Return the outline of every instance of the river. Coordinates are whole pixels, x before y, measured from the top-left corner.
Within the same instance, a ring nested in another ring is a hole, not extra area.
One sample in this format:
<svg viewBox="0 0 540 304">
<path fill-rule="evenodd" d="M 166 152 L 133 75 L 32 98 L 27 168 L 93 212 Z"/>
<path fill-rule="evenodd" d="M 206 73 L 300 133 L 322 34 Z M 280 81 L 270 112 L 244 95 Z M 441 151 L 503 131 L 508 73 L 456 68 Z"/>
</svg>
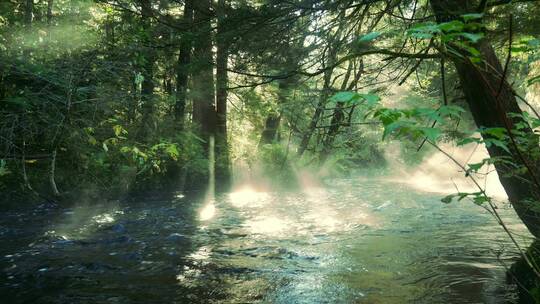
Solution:
<svg viewBox="0 0 540 304">
<path fill-rule="evenodd" d="M 450 204 L 440 203 L 441 194 L 425 192 L 405 184 L 378 178 L 359 177 L 328 180 L 324 186 L 308 187 L 300 191 L 261 192 L 246 186 L 212 199 L 201 199 L 180 195 L 173 199 L 119 203 L 77 202 L 72 209 L 44 205 L 39 208 L 5 212 L 0 215 L 1 268 L 0 291 L 4 303 L 457 303 L 516 303 L 515 286 L 506 283 L 505 269 L 517 259 L 518 253 L 502 229 L 488 212 L 466 200 Z M 530 242 L 525 230 L 509 207 L 501 203 L 499 210 L 524 247 Z"/>
</svg>

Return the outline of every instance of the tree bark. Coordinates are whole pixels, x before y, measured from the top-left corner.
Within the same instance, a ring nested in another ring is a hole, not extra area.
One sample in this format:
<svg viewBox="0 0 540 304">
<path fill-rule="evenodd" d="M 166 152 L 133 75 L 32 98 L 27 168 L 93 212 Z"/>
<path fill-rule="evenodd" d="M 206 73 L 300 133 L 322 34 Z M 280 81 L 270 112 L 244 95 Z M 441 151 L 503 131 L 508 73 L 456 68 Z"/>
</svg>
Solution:
<svg viewBox="0 0 540 304">
<path fill-rule="evenodd" d="M 334 110 L 328 130 L 324 139 L 323 145 L 322 149 L 320 153 L 320 162 L 323 163 L 326 161 L 332 150 L 334 142 L 336 137 L 339 133 L 345 117 L 344 110 L 344 102 L 337 102 Z M 363 62 L 360 58 L 360 63 L 355 75 L 350 84 L 348 82 L 350 76 L 353 70 L 353 62 L 350 62 L 348 67 L 347 72 L 345 79 L 342 84 L 341 90 L 352 90 L 356 85 L 359 80 L 361 75 L 363 71 Z M 355 108 L 351 108 L 350 117 L 352 116 L 352 112 Z"/>
<path fill-rule="evenodd" d="M 281 110 L 277 110 L 279 111 L 269 113 L 265 121 L 265 126 L 261 134 L 260 140 L 258 146 L 260 148 L 266 144 L 271 144 L 276 141 L 281 120 Z M 278 106 L 286 103 L 288 91 L 291 85 L 292 78 L 286 78 L 288 79 L 279 80 L 278 91 Z"/>
<path fill-rule="evenodd" d="M 227 66 L 228 60 L 228 42 L 226 36 L 226 25 L 225 0 L 219 0 L 217 5 L 218 31 L 216 39 L 217 43 L 216 64 L 216 153 L 217 157 L 216 170 L 216 179 L 218 182 L 217 186 L 222 189 L 228 188 L 230 181 L 230 167 L 229 150 L 227 136 L 227 106 L 228 90 L 227 92 L 228 82 Z"/>
<path fill-rule="evenodd" d="M 26 0 L 24 18 L 25 24 L 30 27 L 32 24 L 33 19 L 34 1 L 32 0 Z"/>
<path fill-rule="evenodd" d="M 148 136 L 154 128 L 152 120 L 154 109 L 154 95 L 153 97 L 154 89 L 154 63 L 156 55 L 154 50 L 151 45 L 153 38 L 153 31 L 152 24 L 153 12 L 151 0 L 140 0 L 142 24 L 147 38 L 146 42 L 147 46 L 144 47 L 144 61 L 142 67 L 142 74 L 143 78 L 141 89 L 142 113 L 142 123 L 140 137 L 143 138 Z"/>
<path fill-rule="evenodd" d="M 475 65 L 466 58 L 453 57 L 462 88 L 471 112 L 478 127 L 513 129 L 517 123 L 528 124 L 518 116 L 522 114 L 512 89 L 504 76 L 504 71 L 492 47 L 487 39 L 481 39 L 474 47 L 480 51 L 483 62 Z M 536 237 L 540 237 L 540 209 L 538 204 L 539 194 L 539 188 L 538 179 L 540 175 L 538 155 L 540 155 L 540 150 L 537 138 L 529 127 L 523 130 L 534 141 L 530 146 L 528 153 L 518 150 L 515 145 L 509 144 L 510 153 L 493 145 L 487 148 L 491 158 L 498 158 L 502 157 L 511 158 L 513 162 L 527 168 L 526 172 L 518 172 L 500 162 L 496 162 L 495 166 L 501 182 L 517 214 L 532 234 Z M 458 19 L 460 15 L 474 12 L 474 7 L 469 0 L 429 0 L 438 22 L 443 22 Z"/>
<path fill-rule="evenodd" d="M 265 125 L 258 144 L 259 148 L 265 145 L 266 144 L 270 144 L 276 141 L 276 136 L 280 123 L 281 119 L 281 115 L 278 113 L 272 113 L 267 116 L 267 117 L 265 121 Z"/>
<path fill-rule="evenodd" d="M 177 130 L 180 131 L 184 129 L 185 117 L 185 110 L 187 98 L 187 91 L 189 72 L 189 67 L 191 59 L 192 40 L 193 12 L 193 0 L 186 0 L 184 8 L 183 19 L 186 29 L 181 40 L 176 72 L 176 98 L 174 111 Z"/>
<path fill-rule="evenodd" d="M 328 100 L 330 93 L 330 83 L 333 69 L 327 69 L 324 74 L 324 80 L 323 87 L 317 106 L 313 115 L 310 121 L 308 128 L 303 136 L 297 152 L 298 156 L 301 157 L 304 153 L 308 147 L 311 137 L 316 128 L 319 121 L 320 117 L 324 111 L 324 108 Z M 331 60 L 330 65 L 334 64 Z"/>
<path fill-rule="evenodd" d="M 53 6 L 53 1 L 55 0 L 47 0 L 47 24 L 52 24 L 52 20 L 53 16 L 52 12 Z"/>
<path fill-rule="evenodd" d="M 194 22 L 197 26 L 198 30 L 194 39 L 194 51 L 192 75 L 193 83 L 193 121 L 199 129 L 202 137 L 206 142 L 206 149 L 208 146 L 210 136 L 215 134 L 216 124 L 215 97 L 214 91 L 215 89 L 213 73 L 212 34 L 211 21 L 210 0 L 198 0 L 194 2 Z"/>
</svg>

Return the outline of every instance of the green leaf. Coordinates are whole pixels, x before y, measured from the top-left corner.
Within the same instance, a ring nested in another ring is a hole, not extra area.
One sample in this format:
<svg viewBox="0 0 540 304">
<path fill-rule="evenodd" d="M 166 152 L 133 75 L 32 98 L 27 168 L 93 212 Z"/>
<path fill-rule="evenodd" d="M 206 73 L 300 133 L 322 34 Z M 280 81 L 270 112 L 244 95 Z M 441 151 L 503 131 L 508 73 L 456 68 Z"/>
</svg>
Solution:
<svg viewBox="0 0 540 304">
<path fill-rule="evenodd" d="M 456 20 L 454 20 L 452 21 L 439 24 L 439 28 L 442 30 L 446 32 L 456 32 L 461 31 L 464 29 L 464 25 L 463 22 Z"/>
<path fill-rule="evenodd" d="M 360 96 L 355 92 L 346 91 L 344 92 L 339 92 L 334 95 L 330 98 L 330 101 L 336 102 L 340 102 L 347 103 L 354 99 L 358 99 Z"/>
<path fill-rule="evenodd" d="M 383 136 L 383 140 L 389 135 L 391 134 L 398 129 L 407 128 L 409 127 L 409 123 L 407 121 L 403 121 L 397 120 L 393 122 L 384 126 Z"/>
<path fill-rule="evenodd" d="M 423 127 L 422 128 L 418 128 L 427 139 L 432 142 L 436 142 L 438 138 L 439 138 L 441 134 L 441 130 L 437 128 L 433 128 Z"/>
<path fill-rule="evenodd" d="M 440 116 L 446 117 L 444 116 L 449 116 L 453 117 L 458 118 L 461 116 L 461 113 L 465 113 L 466 111 L 461 107 L 453 105 L 448 105 L 444 106 L 444 105 L 440 107 L 438 111 Z"/>
<path fill-rule="evenodd" d="M 475 20 L 483 18 L 484 14 L 482 13 L 471 13 L 462 15 L 461 16 L 465 22 L 472 20 Z"/>
<path fill-rule="evenodd" d="M 506 143 L 500 140 L 490 139 L 483 140 L 488 148 L 492 144 L 504 150 L 509 153 L 511 153 Z"/>
<path fill-rule="evenodd" d="M 422 39 L 431 39 L 434 35 L 435 34 L 424 32 L 411 32 L 410 35 L 412 37 Z"/>
<path fill-rule="evenodd" d="M 433 22 L 425 22 L 427 23 L 422 23 L 414 25 L 413 28 L 410 29 L 406 32 L 409 36 L 421 39 L 430 39 L 436 34 L 441 32 L 439 25 Z"/>
<path fill-rule="evenodd" d="M 482 205 L 484 203 L 489 201 L 489 198 L 487 196 L 483 195 L 478 195 L 473 198 L 473 202 L 478 205 Z"/>
<path fill-rule="evenodd" d="M 376 31 L 364 35 L 359 38 L 358 41 L 359 42 L 363 43 L 372 41 L 379 37 L 381 34 L 380 32 L 376 32 Z"/>
<path fill-rule="evenodd" d="M 441 197 L 441 202 L 448 204 L 452 202 L 453 198 L 457 195 L 454 194 L 450 194 L 452 195 L 448 195 L 442 198 Z"/>
<path fill-rule="evenodd" d="M 113 130 L 116 136 L 120 136 L 122 134 L 123 128 L 122 126 L 118 125 L 114 125 L 113 128 Z"/>
<path fill-rule="evenodd" d="M 97 145 L 98 143 L 94 136 L 89 135 L 88 139 L 88 143 L 90 143 L 92 145 Z"/>
<path fill-rule="evenodd" d="M 498 139 L 504 139 L 506 134 L 506 129 L 504 128 L 482 128 L 484 129 L 479 129 L 480 133 L 488 135 L 490 135 L 497 138 Z"/>
<path fill-rule="evenodd" d="M 103 141 L 102 146 L 104 151 L 107 152 L 109 151 L 107 144 L 104 142 Z"/>
<path fill-rule="evenodd" d="M 463 33 L 459 33 L 459 35 L 460 35 L 474 43 L 478 42 L 478 41 L 484 37 L 484 34 L 482 33 L 469 33 L 465 32 Z M 478 53 L 479 55 L 479 52 Z"/>
<path fill-rule="evenodd" d="M 377 104 L 380 100 L 379 96 L 374 94 L 359 94 L 360 96 L 361 97 L 366 101 L 368 106 L 373 106 Z"/>
<path fill-rule="evenodd" d="M 510 153 L 510 149 L 508 149 L 508 147 L 504 141 L 500 140 L 493 140 L 492 138 L 491 142 L 496 146 L 500 148 L 509 153 Z"/>
<path fill-rule="evenodd" d="M 179 152 L 176 146 L 177 145 L 171 144 L 170 145 L 169 144 L 165 150 L 170 157 L 174 160 L 177 160 L 179 155 Z"/>
<path fill-rule="evenodd" d="M 469 137 L 467 138 L 465 138 L 457 142 L 457 146 L 462 146 L 471 143 L 481 143 L 482 141 L 482 139 L 481 138 Z"/>
<path fill-rule="evenodd" d="M 481 163 L 476 163 L 468 164 L 470 170 L 474 171 L 475 172 L 476 172 L 483 167 L 484 163 L 485 162 L 479 162 Z"/>
</svg>

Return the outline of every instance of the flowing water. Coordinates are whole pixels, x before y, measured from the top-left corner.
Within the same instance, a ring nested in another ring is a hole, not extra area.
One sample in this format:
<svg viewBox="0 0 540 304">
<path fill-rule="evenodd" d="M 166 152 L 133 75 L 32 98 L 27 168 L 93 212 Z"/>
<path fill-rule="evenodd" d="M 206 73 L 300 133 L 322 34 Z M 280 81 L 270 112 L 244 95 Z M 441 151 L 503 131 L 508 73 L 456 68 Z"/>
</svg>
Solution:
<svg viewBox="0 0 540 304">
<path fill-rule="evenodd" d="M 375 178 L 352 178 L 328 181 L 326 186 L 306 188 L 297 192 L 258 192 L 248 187 L 208 200 L 180 196 L 170 201 L 147 201 L 125 204 L 79 204 L 76 208 L 62 209 L 45 206 L 29 211 L 10 211 L 0 215 L 1 303 L 511 303 L 515 302 L 515 286 L 506 283 L 505 270 L 519 255 L 501 228 L 486 211 L 470 202 L 444 204 L 440 202 L 441 195 L 424 192 L 406 185 Z M 524 246 L 529 243 L 524 229 L 510 209 L 501 204 L 499 210 L 512 230 L 524 236 L 519 238 Z"/>
</svg>

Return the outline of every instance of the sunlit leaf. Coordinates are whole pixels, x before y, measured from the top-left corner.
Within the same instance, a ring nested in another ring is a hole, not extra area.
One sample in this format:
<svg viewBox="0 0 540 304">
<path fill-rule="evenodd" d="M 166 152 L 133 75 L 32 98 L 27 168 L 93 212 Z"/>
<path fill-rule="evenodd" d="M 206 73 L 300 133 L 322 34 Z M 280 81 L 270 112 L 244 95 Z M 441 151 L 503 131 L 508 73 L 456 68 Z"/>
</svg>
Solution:
<svg viewBox="0 0 540 304">
<path fill-rule="evenodd" d="M 372 94 L 360 94 L 361 97 L 366 101 L 368 106 L 373 106 L 379 102 L 380 101 L 380 97 L 378 95 Z"/>
<path fill-rule="evenodd" d="M 346 91 L 344 92 L 339 92 L 333 95 L 330 99 L 331 101 L 336 102 L 341 102 L 345 103 L 349 102 L 354 99 L 358 99 L 360 96 L 355 92 Z"/>
<path fill-rule="evenodd" d="M 484 34 L 480 33 L 469 33 L 466 32 L 458 34 L 464 37 L 474 43 L 478 42 L 478 41 L 484 37 Z"/>
<path fill-rule="evenodd" d="M 468 14 L 464 14 L 460 16 L 464 19 L 462 20 L 466 21 L 475 20 L 483 18 L 484 14 L 482 13 L 470 13 Z"/>
<path fill-rule="evenodd" d="M 447 32 L 454 32 L 461 31 L 464 29 L 464 25 L 461 21 L 455 20 L 452 21 L 439 24 L 439 28 L 444 31 Z"/>
<path fill-rule="evenodd" d="M 440 136 L 441 134 L 441 130 L 437 128 L 433 128 L 423 127 L 424 128 L 419 128 L 419 129 L 426 138 L 432 142 L 436 142 Z"/>
<path fill-rule="evenodd" d="M 365 42 L 369 42 L 376 39 L 377 38 L 381 35 L 381 33 L 376 31 L 364 35 L 359 38 L 358 41 L 363 43 Z"/>
</svg>

